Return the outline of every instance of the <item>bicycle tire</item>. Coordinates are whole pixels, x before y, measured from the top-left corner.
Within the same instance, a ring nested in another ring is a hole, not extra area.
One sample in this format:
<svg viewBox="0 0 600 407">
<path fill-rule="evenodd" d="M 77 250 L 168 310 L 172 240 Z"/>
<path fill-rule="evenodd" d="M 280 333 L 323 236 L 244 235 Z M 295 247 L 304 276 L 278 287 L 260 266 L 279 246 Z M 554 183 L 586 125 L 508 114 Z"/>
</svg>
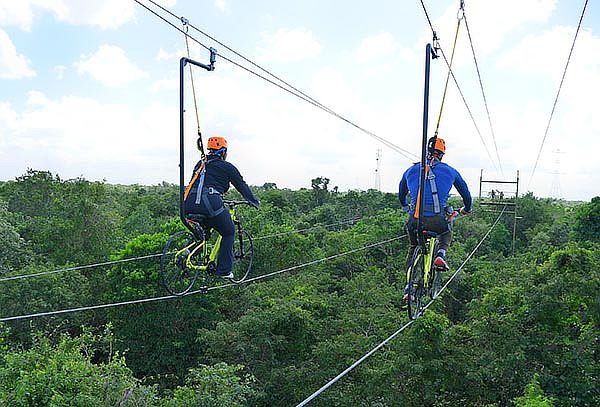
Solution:
<svg viewBox="0 0 600 407">
<path fill-rule="evenodd" d="M 246 280 L 252 268 L 254 252 L 253 245 L 253 241 L 251 236 L 246 230 L 241 230 L 236 235 L 234 243 L 234 261 L 232 270 L 234 277 L 230 280 L 235 283 L 241 283 Z"/>
<path fill-rule="evenodd" d="M 430 294 L 431 300 L 436 299 L 439 294 L 441 287 L 441 278 L 442 270 L 437 268 L 432 261 L 430 273 L 431 285 Z M 436 239 L 433 252 L 431 254 L 433 258 L 438 252 L 439 248 L 439 243 Z"/>
<path fill-rule="evenodd" d="M 407 285 L 408 291 L 408 299 L 407 304 L 409 318 L 414 320 L 420 316 L 423 310 L 423 302 L 425 293 L 424 280 L 424 260 L 422 250 L 420 246 L 417 246 L 413 254 L 410 265 L 408 276 L 408 281 Z"/>
<path fill-rule="evenodd" d="M 163 250 L 160 262 L 160 280 L 162 285 L 170 294 L 180 296 L 185 295 L 194 285 L 198 277 L 198 270 L 189 269 L 186 265 L 188 251 L 181 252 L 183 249 L 196 241 L 191 233 L 186 231 L 182 231 L 174 234 L 170 237 Z"/>
</svg>

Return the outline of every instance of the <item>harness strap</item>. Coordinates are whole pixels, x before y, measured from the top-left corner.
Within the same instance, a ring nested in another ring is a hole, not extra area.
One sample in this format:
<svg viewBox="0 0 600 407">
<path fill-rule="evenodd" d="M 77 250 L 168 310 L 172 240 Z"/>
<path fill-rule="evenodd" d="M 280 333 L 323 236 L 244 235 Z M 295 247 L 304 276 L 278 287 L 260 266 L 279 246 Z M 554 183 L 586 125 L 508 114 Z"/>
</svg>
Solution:
<svg viewBox="0 0 600 407">
<path fill-rule="evenodd" d="M 439 197 L 437 187 L 437 185 L 435 181 L 435 174 L 431 170 L 427 178 L 429 180 L 433 201 L 433 211 L 436 215 L 441 213 L 441 209 Z"/>
<path fill-rule="evenodd" d="M 196 180 L 205 167 L 205 161 L 202 161 L 202 162 L 199 168 L 195 171 L 193 176 L 184 193 L 184 201 L 188 199 L 187 198 L 189 194 L 192 190 L 192 188 Z M 202 180 L 203 182 L 203 177 Z"/>
</svg>

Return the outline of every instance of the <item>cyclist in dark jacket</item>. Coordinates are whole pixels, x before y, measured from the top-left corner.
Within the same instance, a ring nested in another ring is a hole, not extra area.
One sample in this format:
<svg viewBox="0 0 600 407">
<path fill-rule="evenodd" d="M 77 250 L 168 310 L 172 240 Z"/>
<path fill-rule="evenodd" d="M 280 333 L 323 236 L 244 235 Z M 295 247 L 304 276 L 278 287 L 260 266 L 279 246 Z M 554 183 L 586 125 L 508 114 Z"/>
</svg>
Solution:
<svg viewBox="0 0 600 407">
<path fill-rule="evenodd" d="M 423 215 L 422 222 L 423 228 L 437 233 L 440 245 L 434 263 L 439 268 L 448 269 L 446 254 L 452 239 L 452 226 L 446 218 L 446 204 L 450 190 L 454 186 L 462 197 L 464 206 L 460 210 L 461 214 L 471 213 L 472 205 L 472 199 L 466 183 L 458 171 L 446 164 L 441 162 L 442 158 L 445 153 L 445 143 L 443 139 L 435 137 L 430 139 L 428 145 L 428 153 L 429 173 L 425 182 Z M 410 245 L 407 258 L 407 265 L 417 245 L 417 220 L 414 216 L 419 188 L 420 180 L 420 163 L 416 163 L 405 171 L 399 186 L 399 199 L 404 211 L 410 213 L 407 223 L 407 227 Z M 406 200 L 409 191 L 411 196 L 411 205 L 409 206 Z M 431 192 L 437 190 L 437 195 Z"/>
<path fill-rule="evenodd" d="M 235 228 L 229 212 L 224 206 L 222 195 L 228 191 L 231 183 L 251 205 L 258 209 L 259 202 L 243 179 L 237 168 L 232 164 L 226 161 L 227 153 L 227 141 L 221 137 L 209 137 L 207 145 L 209 153 L 205 160 L 201 160 L 196 164 L 192 178 L 186 192 L 184 206 L 185 214 L 200 214 L 206 216 L 206 224 L 216 230 L 222 237 L 217 259 L 216 275 L 225 278 L 233 278 L 232 268 L 234 257 L 233 248 L 235 233 Z M 201 166 L 206 166 L 203 175 Z M 202 185 L 202 189 L 198 192 L 198 185 Z"/>
</svg>

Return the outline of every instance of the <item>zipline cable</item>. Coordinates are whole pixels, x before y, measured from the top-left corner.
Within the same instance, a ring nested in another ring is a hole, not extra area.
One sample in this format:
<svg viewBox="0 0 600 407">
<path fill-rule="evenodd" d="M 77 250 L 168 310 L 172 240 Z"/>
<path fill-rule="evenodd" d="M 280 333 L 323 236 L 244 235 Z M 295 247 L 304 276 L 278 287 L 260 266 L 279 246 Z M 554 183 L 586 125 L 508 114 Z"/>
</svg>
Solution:
<svg viewBox="0 0 600 407">
<path fill-rule="evenodd" d="M 104 262 L 92 264 L 87 265 L 77 266 L 66 268 L 43 272 L 22 275 L 14 276 L 10 277 L 0 278 L 0 282 L 23 279 L 34 277 L 65 272 L 70 271 L 80 270 L 102 266 L 111 265 L 121 263 L 130 262 L 138 260 L 162 256 L 162 252 L 157 254 L 154 254 L 141 256 L 137 257 L 118 260 Z"/>
<path fill-rule="evenodd" d="M 249 73 L 271 84 L 292 95 L 345 122 L 360 131 L 377 140 L 389 148 L 411 160 L 416 158 L 415 154 L 362 127 L 354 122 L 329 108 L 324 105 L 290 89 L 259 73 L 254 71 L 223 55 L 219 54 L 220 58 Z M 132 0 L 162 20 L 206 49 L 211 48 L 204 44 L 194 37 L 160 15 L 138 0 Z"/>
<path fill-rule="evenodd" d="M 80 270 L 128 262 L 162 256 L 162 252 L 156 254 L 146 255 L 130 258 L 85 265 L 77 266 L 66 268 L 43 272 L 22 275 L 0 278 L 0 282 L 23 279 L 34 277 L 71 271 Z M 385 215 L 383 214 L 366 217 L 357 217 L 328 224 L 316 224 L 310 227 L 301 229 L 264 235 L 252 238 L 254 241 L 267 239 L 269 238 L 298 233 L 301 233 L 320 228 L 328 228 L 334 226 L 358 222 L 359 220 L 372 219 Z"/>
<path fill-rule="evenodd" d="M 300 403 L 295 406 L 297 407 L 302 407 L 306 405 L 359 365 L 373 354 L 392 340 L 417 320 L 410 320 L 408 322 L 383 341 L 376 346 L 363 356 L 311 395 Z M 446 289 L 450 283 L 463 268 L 485 240 L 499 221 L 502 215 L 501 213 L 477 245 L 471 252 L 451 277 L 441 289 L 437 297 L 429 302 L 424 308 L 424 310 L 428 309 L 439 296 Z"/>
<path fill-rule="evenodd" d="M 186 23 L 193 29 L 202 35 L 213 41 L 245 61 L 254 66 L 275 79 L 302 95 L 323 107 L 329 110 L 331 110 L 304 92 L 260 65 L 254 62 L 245 56 L 206 32 L 188 22 Z M 155 6 L 159 8 L 174 18 L 182 18 L 184 17 L 179 17 L 174 13 L 165 7 L 152 0 L 147 0 Z"/>
<path fill-rule="evenodd" d="M 298 265 L 290 267 L 246 280 L 240 284 L 229 283 L 217 286 L 210 287 L 206 287 L 190 292 L 183 296 L 178 296 L 172 295 L 119 302 L 82 307 L 70 309 L 37 313 L 8 317 L 0 318 L 0 322 L 28 319 L 90 310 L 108 308 L 126 305 L 152 302 L 184 297 L 191 295 L 234 286 L 238 286 L 265 279 L 282 273 L 291 271 L 354 253 L 398 240 L 407 236 L 403 235 L 397 237 L 374 243 L 355 249 L 322 258 Z"/>
<path fill-rule="evenodd" d="M 480 130 L 476 122 L 472 112 L 467 102 L 463 92 L 452 69 L 443 49 L 439 43 L 438 39 L 438 47 L 447 66 L 463 102 L 463 103 L 466 108 L 477 133 L 480 139 L 493 166 L 497 171 L 497 167 L 495 162 L 491 155 Z M 436 32 L 433 26 L 427 10 L 423 0 L 420 0 L 423 9 L 431 30 L 435 38 L 437 38 Z"/>
<path fill-rule="evenodd" d="M 586 0 L 583 8 L 572 44 L 570 50 L 560 83 L 553 105 L 551 112 L 545 131 L 537 156 L 535 162 L 529 182 L 529 186 L 530 186 L 536 170 L 538 165 L 539 159 L 548 134 L 549 129 L 555 110 L 562 87 L 571 58 L 578 35 L 586 9 L 588 4 L 588 0 Z"/>
<path fill-rule="evenodd" d="M 491 117 L 486 96 L 477 59 L 472 38 L 467 19 L 466 15 L 463 7 L 463 15 L 472 53 L 477 73 L 482 95 L 486 111 L 492 137 L 497 158 L 501 173 L 504 174 L 502 164 L 500 158 L 494 130 L 492 123 Z"/>
</svg>

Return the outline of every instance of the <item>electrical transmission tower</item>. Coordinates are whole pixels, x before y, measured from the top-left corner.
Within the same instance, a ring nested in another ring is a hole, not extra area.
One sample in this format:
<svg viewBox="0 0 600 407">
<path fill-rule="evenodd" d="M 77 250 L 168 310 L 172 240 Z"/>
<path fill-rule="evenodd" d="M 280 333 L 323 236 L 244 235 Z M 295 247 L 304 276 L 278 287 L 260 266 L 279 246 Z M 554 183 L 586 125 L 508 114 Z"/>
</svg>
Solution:
<svg viewBox="0 0 600 407">
<path fill-rule="evenodd" d="M 562 190 L 560 180 L 560 155 L 565 153 L 560 150 L 560 149 L 553 150 L 554 159 L 553 162 L 554 163 L 553 178 L 550 191 L 550 197 L 553 198 L 560 199 L 562 195 Z"/>
<path fill-rule="evenodd" d="M 382 190 L 381 189 L 381 180 L 380 169 L 381 151 L 382 151 L 379 147 L 377 150 L 376 159 L 375 180 L 375 189 L 378 191 Z"/>
</svg>

